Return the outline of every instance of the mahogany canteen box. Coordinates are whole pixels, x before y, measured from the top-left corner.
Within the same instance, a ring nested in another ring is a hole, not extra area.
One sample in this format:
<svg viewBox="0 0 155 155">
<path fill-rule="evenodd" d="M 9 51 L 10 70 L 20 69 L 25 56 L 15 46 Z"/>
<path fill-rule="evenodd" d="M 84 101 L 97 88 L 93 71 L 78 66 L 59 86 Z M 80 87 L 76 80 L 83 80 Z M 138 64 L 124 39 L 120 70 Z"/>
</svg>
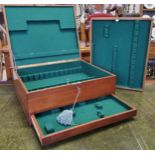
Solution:
<svg viewBox="0 0 155 155">
<path fill-rule="evenodd" d="M 77 33 L 74 14 L 74 6 L 5 6 L 5 14 L 9 37 L 11 51 L 14 58 L 15 70 L 15 78 L 14 82 L 18 97 L 29 120 L 32 114 L 66 105 L 72 104 L 77 93 L 77 89 L 76 86 L 80 87 L 82 92 L 78 99 L 79 102 L 114 93 L 115 89 L 115 75 L 86 62 L 81 60 Z"/>
<path fill-rule="evenodd" d="M 147 18 L 133 17 L 123 18 L 110 17 L 108 18 L 92 18 L 91 25 L 91 56 L 92 54 L 91 60 L 92 64 L 96 65 L 109 71 L 113 73 L 117 76 L 117 81 L 116 83 L 117 87 L 135 90 L 143 90 L 144 85 L 145 75 L 147 64 L 148 53 L 150 46 L 151 32 L 152 24 L 152 20 Z"/>
<path fill-rule="evenodd" d="M 126 104 L 127 103 L 113 95 L 115 92 L 115 86 L 116 76 L 113 74 L 105 70 L 81 60 L 79 51 L 78 38 L 74 14 L 74 7 L 65 5 L 61 6 L 55 5 L 57 6 L 5 6 L 3 11 L 5 18 L 5 22 L 7 26 L 9 48 L 12 55 L 14 64 L 13 68 L 14 84 L 18 98 L 25 113 L 29 123 L 33 125 L 42 145 L 48 145 L 59 141 L 100 127 L 126 119 L 127 119 L 136 115 L 136 109 Z M 80 88 L 80 94 L 77 100 L 77 103 L 74 110 L 74 124 L 70 126 L 64 126 L 59 124 L 56 119 L 62 110 L 71 108 L 74 102 L 78 92 L 76 87 Z"/>
</svg>

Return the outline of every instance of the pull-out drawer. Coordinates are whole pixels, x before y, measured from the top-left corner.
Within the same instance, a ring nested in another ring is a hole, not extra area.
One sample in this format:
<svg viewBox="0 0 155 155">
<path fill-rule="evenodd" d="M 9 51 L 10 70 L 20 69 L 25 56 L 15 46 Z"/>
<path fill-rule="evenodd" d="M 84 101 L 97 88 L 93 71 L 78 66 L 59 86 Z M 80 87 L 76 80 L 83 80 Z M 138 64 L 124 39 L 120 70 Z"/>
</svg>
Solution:
<svg viewBox="0 0 155 155">
<path fill-rule="evenodd" d="M 72 126 L 65 126 L 61 125 L 57 122 L 56 118 L 60 113 L 62 110 L 71 108 L 71 106 L 67 106 L 51 110 L 33 115 L 31 116 L 32 122 L 40 141 L 42 145 L 48 145 L 65 139 L 83 133 L 93 130 L 97 128 L 105 126 L 123 120 L 127 119 L 136 115 L 136 109 L 128 105 L 123 101 L 116 97 L 116 96 L 112 95 L 112 96 L 103 97 L 92 100 L 84 101 L 86 102 L 77 103 L 74 110 L 74 122 Z"/>
</svg>

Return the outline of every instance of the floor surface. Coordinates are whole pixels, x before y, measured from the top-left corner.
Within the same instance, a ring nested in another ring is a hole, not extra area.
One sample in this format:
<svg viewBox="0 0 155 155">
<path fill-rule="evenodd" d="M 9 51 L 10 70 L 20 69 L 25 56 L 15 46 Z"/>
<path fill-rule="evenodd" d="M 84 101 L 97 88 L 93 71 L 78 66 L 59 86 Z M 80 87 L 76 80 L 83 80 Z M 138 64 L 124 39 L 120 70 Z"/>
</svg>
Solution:
<svg viewBox="0 0 155 155">
<path fill-rule="evenodd" d="M 145 90 L 144 92 L 140 92 L 121 90 L 117 90 L 116 95 L 128 102 L 131 105 L 135 106 L 138 111 L 138 115 L 133 119 L 132 119 L 106 127 L 101 128 L 91 132 L 78 136 L 68 139 L 51 146 L 45 147 L 41 147 L 36 134 L 32 127 L 29 127 L 27 123 L 24 115 L 15 95 L 14 89 L 12 85 L 0 85 L 0 149 L 49 149 L 64 150 L 68 150 L 72 149 L 73 150 L 98 149 L 103 150 L 108 149 L 112 150 L 116 149 L 127 150 L 133 149 L 140 150 L 155 149 L 155 84 L 146 84 Z"/>
</svg>

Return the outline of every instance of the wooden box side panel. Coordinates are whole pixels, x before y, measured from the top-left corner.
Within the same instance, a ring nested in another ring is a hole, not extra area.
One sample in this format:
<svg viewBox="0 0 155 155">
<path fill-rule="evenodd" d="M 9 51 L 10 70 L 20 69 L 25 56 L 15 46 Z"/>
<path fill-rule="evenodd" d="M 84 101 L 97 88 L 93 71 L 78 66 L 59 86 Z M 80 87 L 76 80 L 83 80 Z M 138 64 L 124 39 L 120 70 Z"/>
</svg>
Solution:
<svg viewBox="0 0 155 155">
<path fill-rule="evenodd" d="M 28 106 L 31 114 L 42 112 L 47 110 L 56 108 L 73 104 L 74 101 L 77 94 L 77 90 L 76 86 L 80 87 L 81 92 L 77 102 L 81 102 L 87 100 L 94 99 L 102 96 L 109 95 L 113 94 L 115 91 L 115 83 L 116 79 L 115 76 L 113 76 L 109 77 L 95 80 L 91 80 L 83 83 L 80 83 L 69 85 L 64 86 L 56 88 L 48 89 L 43 90 L 30 93 L 28 97 Z"/>
<path fill-rule="evenodd" d="M 24 112 L 29 123 L 30 125 L 31 123 L 30 114 L 29 113 L 28 100 L 26 99 L 28 99 L 26 90 L 24 88 L 22 85 L 21 81 L 18 79 L 17 79 L 12 82 L 14 82 L 14 86 L 16 91 L 17 97 L 19 101 L 20 105 L 21 105 Z"/>
</svg>

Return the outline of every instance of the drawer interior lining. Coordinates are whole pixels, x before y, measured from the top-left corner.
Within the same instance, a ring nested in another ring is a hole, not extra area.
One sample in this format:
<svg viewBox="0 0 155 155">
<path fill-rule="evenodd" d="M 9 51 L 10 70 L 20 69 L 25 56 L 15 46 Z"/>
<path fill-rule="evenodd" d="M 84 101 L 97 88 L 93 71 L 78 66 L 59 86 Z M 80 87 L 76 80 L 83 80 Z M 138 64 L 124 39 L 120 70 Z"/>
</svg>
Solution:
<svg viewBox="0 0 155 155">
<path fill-rule="evenodd" d="M 131 108 L 119 100 L 112 96 L 105 96 L 107 97 L 103 97 L 92 100 L 85 101 L 85 102 L 78 103 L 76 104 L 74 114 L 75 112 L 74 120 L 74 124 L 72 125 L 76 126 L 82 124 L 99 119 L 100 119 L 100 115 L 99 117 L 98 112 L 102 113 L 104 116 L 105 117 L 110 116 L 131 110 Z M 43 134 L 43 135 L 47 135 L 50 134 L 50 132 L 45 128 L 48 127 L 54 130 L 51 130 L 51 133 L 54 131 L 55 132 L 63 130 L 74 126 L 64 126 L 57 123 L 56 118 L 61 111 L 66 109 L 70 109 L 72 107 L 70 106 L 65 106 L 67 107 L 63 107 L 55 109 L 40 113 L 35 115 L 37 121 L 40 127 Z"/>
<path fill-rule="evenodd" d="M 57 86 L 65 84 L 87 80 L 104 77 L 111 75 L 94 67 L 86 63 L 81 61 L 76 61 L 78 62 L 71 62 L 59 64 L 55 64 L 46 66 L 28 68 L 24 69 L 20 69 L 19 68 L 18 73 L 24 84 L 28 90 L 28 91 L 32 91 L 45 88 Z"/>
</svg>

